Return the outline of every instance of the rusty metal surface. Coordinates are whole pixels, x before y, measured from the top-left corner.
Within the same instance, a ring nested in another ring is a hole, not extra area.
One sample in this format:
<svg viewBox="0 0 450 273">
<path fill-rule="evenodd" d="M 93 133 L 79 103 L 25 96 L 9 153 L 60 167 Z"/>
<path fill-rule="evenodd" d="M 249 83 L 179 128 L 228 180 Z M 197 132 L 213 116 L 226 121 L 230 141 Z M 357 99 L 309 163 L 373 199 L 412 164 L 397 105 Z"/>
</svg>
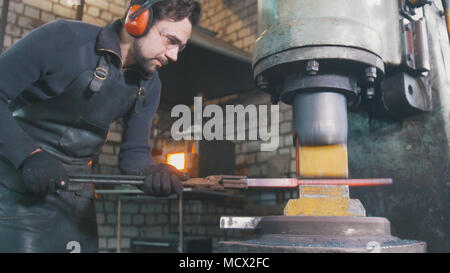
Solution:
<svg viewBox="0 0 450 273">
<path fill-rule="evenodd" d="M 333 46 L 306 46 L 308 47 L 294 48 L 274 54 L 264 59 L 263 59 L 254 66 L 253 76 L 256 77 L 265 71 L 271 76 L 276 76 L 287 75 L 289 67 L 277 67 L 278 64 L 287 64 L 293 62 L 298 62 L 300 67 L 306 66 L 306 60 L 321 60 L 321 64 L 325 60 L 331 60 L 335 62 L 338 60 L 343 63 L 342 68 L 344 71 L 351 70 L 362 70 L 369 65 L 377 67 L 379 74 L 384 76 L 385 72 L 384 62 L 379 56 L 364 50 L 349 47 Z"/>
<path fill-rule="evenodd" d="M 255 237 L 245 241 L 234 241 L 220 242 L 217 252 L 240 253 L 250 252 L 251 253 L 266 252 L 289 253 L 287 252 L 310 253 L 364 253 L 377 252 L 381 253 L 398 252 L 404 253 L 408 252 L 413 253 L 421 253 L 426 252 L 426 243 L 412 240 L 403 240 L 391 235 L 390 227 L 390 223 L 386 218 L 372 217 L 342 217 L 292 216 L 267 216 L 262 218 L 256 226 L 259 231 Z"/>
<path fill-rule="evenodd" d="M 284 234 L 308 236 L 386 236 L 390 235 L 390 223 L 386 218 L 374 217 L 339 216 L 338 216 L 269 216 L 263 218 L 260 223 L 261 231 L 262 234 Z"/>
<path fill-rule="evenodd" d="M 432 74 L 432 85 L 433 111 L 426 114 L 416 115 L 404 120 L 392 121 L 373 120 L 370 125 L 367 121 L 367 117 L 358 113 L 349 113 L 349 169 L 353 177 L 391 177 L 395 182 L 393 186 L 370 189 L 356 188 L 352 189 L 352 197 L 360 199 L 369 215 L 381 215 L 389 219 L 398 236 L 402 238 L 410 238 L 427 242 L 427 251 L 432 252 L 450 252 L 450 148 L 450 102 L 449 98 L 450 84 L 450 50 L 447 30 L 445 25 L 444 18 L 439 15 L 440 10 L 435 5 L 424 7 L 430 41 L 430 46 Z"/>
<path fill-rule="evenodd" d="M 258 37 L 254 49 L 253 64 L 275 53 L 285 51 L 291 48 L 310 46 L 335 45 L 363 49 L 382 57 L 388 63 L 399 63 L 401 57 L 399 48 L 400 42 L 399 38 L 398 7 L 397 1 L 384 0 L 380 1 L 363 1 L 343 0 L 335 1 L 317 0 L 313 1 L 303 0 L 287 0 L 283 1 L 272 0 L 258 1 Z"/>
<path fill-rule="evenodd" d="M 381 236 L 349 237 L 331 237 L 321 236 L 317 237 L 309 236 L 277 235 L 264 235 L 251 240 L 243 241 L 229 241 L 219 242 L 219 248 L 214 252 L 221 253 L 426 253 L 426 243 L 417 241 L 407 240 L 402 240 L 396 237 L 390 236 Z"/>
</svg>

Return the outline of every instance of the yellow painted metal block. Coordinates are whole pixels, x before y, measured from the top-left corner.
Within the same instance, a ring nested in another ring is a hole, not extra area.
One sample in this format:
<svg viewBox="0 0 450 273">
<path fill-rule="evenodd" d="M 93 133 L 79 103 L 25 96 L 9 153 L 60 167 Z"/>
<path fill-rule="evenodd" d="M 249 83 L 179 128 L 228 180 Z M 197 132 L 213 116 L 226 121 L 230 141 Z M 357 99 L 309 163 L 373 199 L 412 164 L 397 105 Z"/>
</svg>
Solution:
<svg viewBox="0 0 450 273">
<path fill-rule="evenodd" d="M 300 199 L 290 199 L 284 210 L 284 215 L 287 216 L 299 215 L 300 216 L 354 216 L 348 211 L 349 203 L 349 199 L 331 199 L 327 200 L 323 199 L 305 198 Z"/>
<path fill-rule="evenodd" d="M 314 146 L 299 146 L 298 153 L 298 160 L 300 176 L 303 177 L 348 177 L 348 159 L 347 144 L 340 144 L 338 145 Z"/>
<path fill-rule="evenodd" d="M 334 186 L 322 186 L 306 185 L 300 187 L 300 198 L 349 198 L 349 195 L 348 186 L 342 186 L 338 185 Z"/>
<path fill-rule="evenodd" d="M 350 200 L 348 186 L 300 186 L 300 198 L 290 200 L 284 209 L 284 216 L 291 216 L 295 215 L 304 216 L 365 216 L 365 212 L 364 207 L 360 204 L 359 200 Z"/>
</svg>

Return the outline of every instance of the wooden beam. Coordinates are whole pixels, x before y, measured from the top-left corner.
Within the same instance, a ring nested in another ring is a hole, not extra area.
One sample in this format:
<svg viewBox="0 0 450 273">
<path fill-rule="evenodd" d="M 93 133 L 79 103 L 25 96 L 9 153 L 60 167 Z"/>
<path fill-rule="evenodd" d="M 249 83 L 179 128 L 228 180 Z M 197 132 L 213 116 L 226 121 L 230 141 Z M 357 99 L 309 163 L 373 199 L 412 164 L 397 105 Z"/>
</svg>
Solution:
<svg viewBox="0 0 450 273">
<path fill-rule="evenodd" d="M 85 0 L 80 0 L 80 2 L 78 6 L 77 7 L 77 11 L 76 20 L 82 21 L 83 19 L 83 12 L 85 4 Z"/>
</svg>

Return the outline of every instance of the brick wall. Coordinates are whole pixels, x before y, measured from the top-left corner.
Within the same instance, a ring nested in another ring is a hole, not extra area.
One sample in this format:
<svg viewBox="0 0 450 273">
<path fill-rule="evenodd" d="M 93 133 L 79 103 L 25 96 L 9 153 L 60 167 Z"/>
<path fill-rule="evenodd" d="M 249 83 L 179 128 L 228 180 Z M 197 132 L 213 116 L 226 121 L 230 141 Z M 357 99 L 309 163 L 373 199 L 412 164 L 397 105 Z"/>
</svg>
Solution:
<svg viewBox="0 0 450 273">
<path fill-rule="evenodd" d="M 202 5 L 203 11 L 203 18 L 199 25 L 215 32 L 217 32 L 217 37 L 220 38 L 229 43 L 248 52 L 252 52 L 254 43 L 256 39 L 257 23 L 257 0 L 204 0 Z"/>
<path fill-rule="evenodd" d="M 295 147 L 293 146 L 292 129 L 292 107 L 280 102 L 279 109 L 279 124 L 272 124 L 279 127 L 279 146 L 277 150 L 273 151 L 261 152 L 260 147 L 263 142 L 261 141 L 235 141 L 235 148 L 236 158 L 235 162 L 237 167 L 245 166 L 246 170 L 245 176 L 246 175 L 253 177 L 266 177 L 268 175 L 268 165 L 273 157 L 284 155 L 289 155 L 289 162 L 287 162 L 286 170 L 284 170 L 277 175 L 277 177 L 295 177 L 296 168 L 295 163 Z M 270 108 L 270 97 L 266 94 L 259 91 L 256 91 L 249 94 L 240 96 L 240 98 L 235 101 L 230 102 L 231 105 L 241 104 L 245 106 L 250 104 L 259 105 L 268 105 Z M 247 123 L 252 123 L 253 121 L 246 120 Z M 246 130 L 246 134 L 248 137 L 248 127 Z M 268 116 L 268 122 L 270 122 L 270 118 Z"/>
<path fill-rule="evenodd" d="M 4 41 L 3 50 L 7 49 L 24 36 L 31 30 L 41 25 L 59 18 L 70 19 L 76 19 L 77 7 L 72 3 L 77 3 L 77 0 L 10 0 L 6 30 Z M 104 25 L 116 18 L 121 18 L 125 12 L 129 2 L 128 0 L 86 0 L 83 15 L 83 21 L 98 25 Z"/>
<path fill-rule="evenodd" d="M 178 199 L 157 199 L 140 196 L 131 197 L 123 195 L 121 196 L 120 231 L 120 252 L 130 252 L 132 239 L 139 237 L 143 238 L 154 237 L 160 237 L 171 234 L 175 234 L 179 232 L 178 203 Z M 243 215 L 242 203 L 230 203 L 226 205 L 225 200 L 220 198 L 215 200 L 207 199 L 201 199 L 185 200 L 183 204 L 183 232 L 184 236 L 194 236 L 211 238 L 213 248 L 216 249 L 219 241 L 228 240 L 241 240 L 245 236 L 249 236 L 238 230 L 220 230 L 219 224 L 221 215 Z M 117 243 L 118 221 L 119 217 L 118 212 L 118 195 L 105 195 L 101 195 L 97 201 L 98 225 L 98 229 L 100 236 L 99 242 L 100 252 L 117 252 Z"/>
</svg>

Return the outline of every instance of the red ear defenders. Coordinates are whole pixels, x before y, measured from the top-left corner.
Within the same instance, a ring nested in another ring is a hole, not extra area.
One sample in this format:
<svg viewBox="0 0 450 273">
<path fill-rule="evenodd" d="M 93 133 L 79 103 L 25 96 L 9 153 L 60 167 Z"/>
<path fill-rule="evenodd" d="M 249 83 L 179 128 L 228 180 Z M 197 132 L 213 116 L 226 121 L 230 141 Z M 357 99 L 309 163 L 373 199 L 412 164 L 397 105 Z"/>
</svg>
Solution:
<svg viewBox="0 0 450 273">
<path fill-rule="evenodd" d="M 153 18 L 152 5 L 163 0 L 149 0 L 145 1 L 132 1 L 124 24 L 125 28 L 130 35 L 136 38 L 142 37 L 148 32 L 151 26 Z"/>
</svg>

